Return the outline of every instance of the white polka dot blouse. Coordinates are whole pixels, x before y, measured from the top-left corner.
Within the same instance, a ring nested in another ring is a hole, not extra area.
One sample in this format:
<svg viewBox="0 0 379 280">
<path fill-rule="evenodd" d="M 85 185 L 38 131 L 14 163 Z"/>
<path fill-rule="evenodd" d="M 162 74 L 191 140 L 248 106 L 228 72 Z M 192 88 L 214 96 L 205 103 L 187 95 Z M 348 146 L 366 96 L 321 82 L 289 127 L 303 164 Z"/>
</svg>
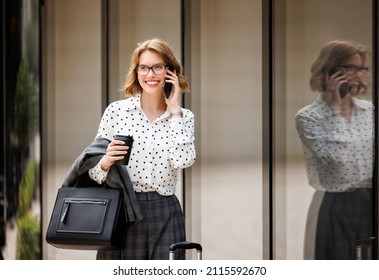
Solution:
<svg viewBox="0 0 379 280">
<path fill-rule="evenodd" d="M 373 107 L 372 103 L 361 99 L 353 98 L 353 111 L 350 120 L 347 120 L 341 116 L 333 114 L 331 107 L 319 97 L 311 104 L 298 111 L 295 118 L 297 130 L 303 144 L 307 176 L 310 185 L 319 190 L 331 192 L 337 192 L 352 191 L 358 188 L 368 188 L 372 187 L 373 167 L 374 163 L 373 158 L 373 143 L 374 135 L 373 112 Z"/>
<path fill-rule="evenodd" d="M 134 140 L 133 146 L 128 166 L 126 167 L 136 192 L 146 192 L 155 191 L 162 195 L 170 195 L 174 194 L 178 178 L 178 170 L 189 167 L 194 163 L 196 155 L 194 141 L 194 115 L 190 110 L 182 108 L 183 117 L 179 118 L 170 118 L 169 112 L 167 111 L 152 123 L 147 118 L 141 108 L 140 101 L 141 94 L 122 100 L 111 103 L 106 109 L 102 117 L 96 137 L 96 139 L 105 138 L 112 142 L 114 136 L 118 134 L 133 136 Z M 108 173 L 102 171 L 99 164 L 90 170 L 89 174 L 92 179 L 99 183 L 103 183 Z"/>
</svg>

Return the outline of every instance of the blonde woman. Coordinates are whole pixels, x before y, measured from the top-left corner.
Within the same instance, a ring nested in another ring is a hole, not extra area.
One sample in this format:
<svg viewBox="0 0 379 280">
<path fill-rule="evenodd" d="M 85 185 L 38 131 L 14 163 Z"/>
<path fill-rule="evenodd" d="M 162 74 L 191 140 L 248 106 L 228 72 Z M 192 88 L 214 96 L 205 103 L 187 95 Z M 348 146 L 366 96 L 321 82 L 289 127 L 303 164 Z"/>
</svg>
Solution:
<svg viewBox="0 0 379 280">
<path fill-rule="evenodd" d="M 139 44 L 132 55 L 129 73 L 126 77 L 124 91 L 129 98 L 112 103 L 106 109 L 101 120 L 97 134 L 95 139 L 105 139 L 109 141 L 105 154 L 94 168 L 89 169 L 89 177 L 100 184 L 105 182 L 110 169 L 129 152 L 128 147 L 122 145 L 122 141 L 113 139 L 117 134 L 133 136 L 134 140 L 129 162 L 123 171 L 128 173 L 143 216 L 143 220 L 129 225 L 125 239 L 125 248 L 121 250 L 100 251 L 97 255 L 97 259 L 168 259 L 169 247 L 172 243 L 186 241 L 183 214 L 178 200 L 175 195 L 175 189 L 178 178 L 178 170 L 192 166 L 195 160 L 194 129 L 194 114 L 189 110 L 181 107 L 180 98 L 181 93 L 189 91 L 188 83 L 182 73 L 182 68 L 171 47 L 165 41 L 155 38 Z M 184 252 L 178 252 L 175 258 L 184 259 Z M 170 85 L 170 91 L 165 95 L 164 88 Z"/>
</svg>

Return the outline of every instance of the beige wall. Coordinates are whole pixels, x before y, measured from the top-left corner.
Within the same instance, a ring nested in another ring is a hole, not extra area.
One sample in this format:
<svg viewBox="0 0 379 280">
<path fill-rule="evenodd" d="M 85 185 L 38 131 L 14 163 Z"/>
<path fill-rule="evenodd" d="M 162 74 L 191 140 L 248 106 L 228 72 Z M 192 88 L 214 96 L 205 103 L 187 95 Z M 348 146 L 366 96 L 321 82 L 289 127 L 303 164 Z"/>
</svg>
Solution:
<svg viewBox="0 0 379 280">
<path fill-rule="evenodd" d="M 181 49 L 180 34 L 181 30 L 180 7 L 180 1 L 174 0 L 162 0 L 158 1 L 144 0 L 119 0 L 112 1 L 110 7 L 112 15 L 110 18 L 111 23 L 110 26 L 110 79 L 109 94 L 111 102 L 120 99 L 125 98 L 124 93 L 119 91 L 122 88 L 126 74 L 129 69 L 131 55 L 138 43 L 156 37 L 160 38 L 168 42 L 172 47 L 177 57 L 181 60 Z"/>
<path fill-rule="evenodd" d="M 192 170 L 191 201 L 189 208 L 192 214 L 191 237 L 201 242 L 206 250 L 203 255 L 208 259 L 262 259 L 262 122 L 262 76 L 261 1 L 240 0 L 236 1 L 220 0 L 208 1 L 199 1 L 199 22 L 194 21 L 193 47 L 200 52 L 195 54 L 192 75 L 198 79 L 192 79 L 192 86 L 199 90 L 191 94 L 193 109 L 197 117 L 197 161 Z M 199 41 L 195 40 L 199 35 Z"/>
<path fill-rule="evenodd" d="M 100 0 L 55 1 L 55 20 L 52 26 L 55 30 L 55 92 L 50 94 L 55 94 L 55 125 L 57 150 L 56 161 L 71 162 L 88 143 L 94 139 L 102 112 L 101 103 L 101 66 L 101 27 Z"/>
</svg>

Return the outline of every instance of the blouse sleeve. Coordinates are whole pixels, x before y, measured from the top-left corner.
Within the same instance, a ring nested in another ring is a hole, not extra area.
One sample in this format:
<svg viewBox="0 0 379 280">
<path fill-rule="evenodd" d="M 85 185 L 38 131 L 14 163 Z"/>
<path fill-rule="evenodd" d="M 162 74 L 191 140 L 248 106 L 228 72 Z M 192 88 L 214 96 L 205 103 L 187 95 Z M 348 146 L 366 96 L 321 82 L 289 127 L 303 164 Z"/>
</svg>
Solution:
<svg viewBox="0 0 379 280">
<path fill-rule="evenodd" d="M 170 148 L 170 160 L 173 167 L 178 168 L 185 168 L 190 166 L 194 163 L 196 155 L 194 141 L 195 140 L 194 133 L 194 115 L 191 111 L 183 109 L 183 118 L 172 118 L 169 120 L 170 126 L 171 141 Z"/>
<path fill-rule="evenodd" d="M 99 163 L 94 167 L 90 169 L 89 170 L 89 176 L 91 179 L 99 184 L 103 184 L 107 177 L 108 173 L 108 171 L 105 171 L 101 169 L 101 161 L 99 161 Z"/>
<path fill-rule="evenodd" d="M 312 153 L 326 165 L 333 164 L 340 164 L 349 160 L 350 146 L 352 140 L 351 136 L 348 132 L 348 129 L 346 121 L 342 116 L 327 116 L 320 118 L 318 118 L 310 114 L 306 114 L 301 112 L 296 115 L 296 127 L 300 138 L 304 146 L 308 148 Z"/>
<path fill-rule="evenodd" d="M 104 138 L 110 140 L 108 141 L 112 141 L 112 136 L 113 134 L 111 122 L 112 117 L 111 115 L 113 108 L 113 104 L 110 104 L 105 110 L 101 119 L 98 129 L 98 131 L 95 138 L 97 139 Z M 88 171 L 89 176 L 91 179 L 99 184 L 103 184 L 107 177 L 109 171 L 105 171 L 101 169 L 101 161 L 99 161 L 99 163 Z"/>
</svg>

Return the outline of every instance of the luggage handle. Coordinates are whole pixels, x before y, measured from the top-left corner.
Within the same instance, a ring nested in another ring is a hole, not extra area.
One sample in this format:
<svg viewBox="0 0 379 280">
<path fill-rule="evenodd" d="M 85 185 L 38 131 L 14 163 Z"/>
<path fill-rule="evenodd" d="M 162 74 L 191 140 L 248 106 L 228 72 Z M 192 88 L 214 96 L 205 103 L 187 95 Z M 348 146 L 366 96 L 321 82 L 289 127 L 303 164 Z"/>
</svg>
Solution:
<svg viewBox="0 0 379 280">
<path fill-rule="evenodd" d="M 179 242 L 171 245 L 169 249 L 169 259 L 171 260 L 175 260 L 175 251 L 178 249 L 185 249 L 183 250 L 192 249 L 196 249 L 197 251 L 198 260 L 201 260 L 202 258 L 202 248 L 201 244 L 192 242 Z"/>
</svg>

